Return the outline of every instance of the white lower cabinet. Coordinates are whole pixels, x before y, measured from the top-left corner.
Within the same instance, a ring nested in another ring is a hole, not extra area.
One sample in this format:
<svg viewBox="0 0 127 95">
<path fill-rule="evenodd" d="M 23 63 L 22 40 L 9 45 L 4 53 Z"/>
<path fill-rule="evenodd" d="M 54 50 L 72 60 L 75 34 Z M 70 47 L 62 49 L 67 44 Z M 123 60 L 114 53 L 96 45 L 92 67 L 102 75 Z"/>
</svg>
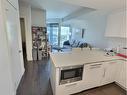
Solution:
<svg viewBox="0 0 127 95">
<path fill-rule="evenodd" d="M 58 85 L 58 81 L 57 84 L 57 85 L 55 89 L 56 91 L 55 95 L 68 95 L 83 91 L 84 90 L 85 90 L 96 87 L 108 84 L 113 82 L 117 82 L 118 83 L 122 86 L 127 89 L 127 62 L 122 60 L 113 60 L 115 61 L 110 61 L 97 63 L 85 64 L 84 66 L 83 77 L 82 81 L 74 82 L 75 83 L 70 83 L 62 85 Z M 59 73 L 58 74 L 57 78 L 58 76 L 59 78 Z M 60 78 L 56 79 L 59 80 L 59 79 Z M 60 71 L 56 71 L 58 72 Z"/>
<path fill-rule="evenodd" d="M 123 60 L 119 60 L 117 63 L 117 69 L 116 82 L 121 86 L 126 89 L 127 89 L 127 62 Z"/>
<path fill-rule="evenodd" d="M 88 89 L 91 88 L 95 87 L 100 86 L 114 82 L 115 82 L 116 71 L 116 67 L 117 65 L 116 61 L 108 61 L 106 62 L 96 63 L 85 65 L 84 68 L 85 72 L 84 73 L 84 80 L 85 84 Z"/>
<path fill-rule="evenodd" d="M 101 79 L 102 81 L 103 71 L 103 64 L 101 63 L 92 63 L 94 64 L 89 64 L 84 66 L 84 79 L 85 85 L 86 85 L 88 89 L 99 86 L 100 84 Z"/>
<path fill-rule="evenodd" d="M 102 78 L 101 85 L 103 85 L 111 83 L 115 81 L 116 71 L 117 62 L 115 61 L 107 61 L 109 62 L 104 62 L 103 65 L 103 74 Z"/>
</svg>

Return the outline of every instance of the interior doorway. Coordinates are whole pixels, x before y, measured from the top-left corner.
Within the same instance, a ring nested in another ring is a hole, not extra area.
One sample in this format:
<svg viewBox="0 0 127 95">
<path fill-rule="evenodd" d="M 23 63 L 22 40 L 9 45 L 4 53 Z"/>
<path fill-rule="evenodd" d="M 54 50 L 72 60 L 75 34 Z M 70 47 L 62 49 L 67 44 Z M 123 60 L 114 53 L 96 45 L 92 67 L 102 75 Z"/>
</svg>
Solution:
<svg viewBox="0 0 127 95">
<path fill-rule="evenodd" d="M 24 18 L 20 18 L 20 22 L 21 32 L 22 41 L 22 45 L 23 53 L 24 63 L 26 63 L 27 59 L 26 48 L 26 38 L 25 31 L 26 33 L 25 28 L 25 19 Z M 25 64 L 23 65 L 25 66 Z"/>
</svg>

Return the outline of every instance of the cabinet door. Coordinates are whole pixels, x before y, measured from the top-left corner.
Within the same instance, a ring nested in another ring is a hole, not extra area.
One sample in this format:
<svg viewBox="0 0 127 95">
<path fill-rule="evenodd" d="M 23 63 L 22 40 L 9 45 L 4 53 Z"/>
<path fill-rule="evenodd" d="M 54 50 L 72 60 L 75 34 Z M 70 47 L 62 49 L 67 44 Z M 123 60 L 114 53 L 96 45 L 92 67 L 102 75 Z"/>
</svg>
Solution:
<svg viewBox="0 0 127 95">
<path fill-rule="evenodd" d="M 117 64 L 117 71 L 116 82 L 122 86 L 123 87 L 127 89 L 127 62 L 123 60 L 119 60 Z"/>
<path fill-rule="evenodd" d="M 107 24 L 106 33 L 105 35 L 108 37 L 120 37 L 125 38 L 127 35 L 126 34 L 127 30 L 126 32 L 126 25 L 125 27 L 126 23 L 126 18 L 125 11 L 120 11 L 118 12 L 112 13 L 112 14 L 108 16 Z"/>
<path fill-rule="evenodd" d="M 103 67 L 104 71 L 103 72 L 103 76 L 102 80 L 101 85 L 103 85 L 114 82 L 115 81 L 116 71 L 117 62 L 115 61 L 108 61 L 110 62 L 105 62 L 103 63 Z"/>
<path fill-rule="evenodd" d="M 101 63 L 96 63 L 92 64 L 89 64 L 84 66 L 84 68 L 85 72 L 83 77 L 85 82 L 85 85 L 88 87 L 86 88 L 91 88 L 95 87 L 100 86 L 100 83 L 102 78 L 103 72 L 103 68 Z"/>
</svg>

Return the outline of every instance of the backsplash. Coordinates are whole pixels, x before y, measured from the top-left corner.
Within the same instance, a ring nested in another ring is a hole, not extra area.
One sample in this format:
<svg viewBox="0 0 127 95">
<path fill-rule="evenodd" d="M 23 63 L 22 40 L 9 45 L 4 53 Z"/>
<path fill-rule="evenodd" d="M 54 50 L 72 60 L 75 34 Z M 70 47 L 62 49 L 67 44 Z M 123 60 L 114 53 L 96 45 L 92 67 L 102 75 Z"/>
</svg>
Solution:
<svg viewBox="0 0 127 95">
<path fill-rule="evenodd" d="M 118 53 L 126 54 L 127 53 L 127 49 L 122 49 L 127 47 L 127 39 L 123 38 L 109 38 L 108 41 L 108 47 L 106 48 L 116 48 Z"/>
</svg>

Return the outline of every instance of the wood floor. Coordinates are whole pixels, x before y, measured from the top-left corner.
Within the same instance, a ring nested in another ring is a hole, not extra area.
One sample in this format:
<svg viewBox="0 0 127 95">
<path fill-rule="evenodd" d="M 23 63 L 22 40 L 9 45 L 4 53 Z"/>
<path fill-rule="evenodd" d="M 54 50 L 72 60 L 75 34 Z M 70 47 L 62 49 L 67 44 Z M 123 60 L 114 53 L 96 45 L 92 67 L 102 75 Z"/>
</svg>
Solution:
<svg viewBox="0 0 127 95">
<path fill-rule="evenodd" d="M 126 94 L 125 90 L 122 89 L 114 83 L 111 84 L 107 85 L 104 85 L 106 86 L 96 88 L 82 92 L 81 93 L 75 94 L 73 95 L 126 95 Z"/>
<path fill-rule="evenodd" d="M 30 62 L 25 63 L 25 69 L 26 69 L 25 73 L 17 90 L 17 95 L 53 95 L 52 92 L 51 86 L 49 78 L 50 72 L 50 68 L 49 70 L 50 66 L 49 59 L 43 59 L 42 61 Z M 85 91 L 80 93 L 74 94 L 75 95 L 126 95 L 124 90 L 120 88 L 120 87 L 113 83 L 113 84 L 108 85 L 101 87 Z"/>
</svg>

